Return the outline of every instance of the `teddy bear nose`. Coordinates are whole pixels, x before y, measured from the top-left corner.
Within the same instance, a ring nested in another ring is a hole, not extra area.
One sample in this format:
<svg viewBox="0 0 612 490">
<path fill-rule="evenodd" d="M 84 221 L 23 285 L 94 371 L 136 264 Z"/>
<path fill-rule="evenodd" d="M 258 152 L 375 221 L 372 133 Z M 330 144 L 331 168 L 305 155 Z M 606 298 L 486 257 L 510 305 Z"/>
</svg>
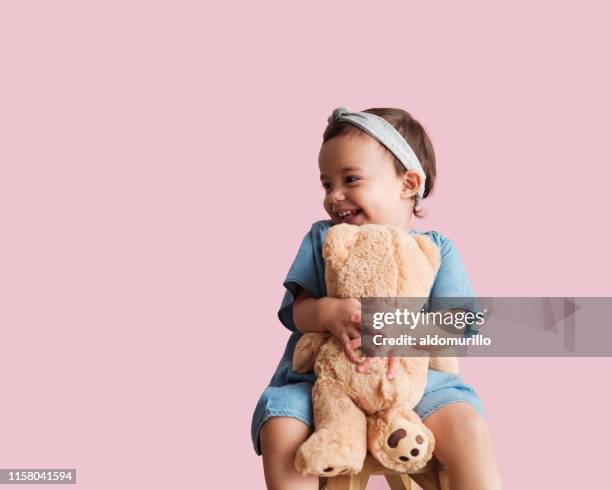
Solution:
<svg viewBox="0 0 612 490">
<path fill-rule="evenodd" d="M 396 448 L 399 442 L 402 438 L 406 437 L 407 433 L 404 429 L 399 429 L 395 431 L 388 437 L 388 440 L 387 442 L 390 448 Z"/>
</svg>

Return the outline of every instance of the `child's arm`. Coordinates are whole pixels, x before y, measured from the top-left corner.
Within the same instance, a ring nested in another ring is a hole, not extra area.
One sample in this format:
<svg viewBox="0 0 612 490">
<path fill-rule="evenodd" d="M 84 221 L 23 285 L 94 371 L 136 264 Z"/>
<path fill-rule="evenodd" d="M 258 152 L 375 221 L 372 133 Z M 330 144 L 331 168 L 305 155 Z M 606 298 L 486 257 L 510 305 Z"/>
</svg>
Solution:
<svg viewBox="0 0 612 490">
<path fill-rule="evenodd" d="M 296 327 L 302 333 L 312 332 L 321 333 L 330 333 L 339 339 L 344 347 L 346 354 L 353 363 L 360 363 L 351 343 L 352 339 L 360 338 L 361 306 L 360 301 L 354 298 L 338 298 L 324 297 L 317 299 L 310 295 L 301 287 L 293 303 L 293 320 Z"/>
</svg>

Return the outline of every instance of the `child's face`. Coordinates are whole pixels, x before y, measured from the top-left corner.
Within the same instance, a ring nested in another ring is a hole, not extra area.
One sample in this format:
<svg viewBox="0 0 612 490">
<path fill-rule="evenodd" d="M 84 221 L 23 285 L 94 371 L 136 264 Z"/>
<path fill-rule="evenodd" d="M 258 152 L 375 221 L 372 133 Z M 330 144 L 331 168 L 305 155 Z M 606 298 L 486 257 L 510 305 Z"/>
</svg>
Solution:
<svg viewBox="0 0 612 490">
<path fill-rule="evenodd" d="M 319 163 L 322 184 L 325 190 L 324 208 L 334 222 L 360 225 L 365 224 L 384 224 L 398 226 L 406 229 L 410 228 L 411 213 L 414 203 L 410 197 L 416 194 L 420 183 L 420 177 L 415 173 L 410 171 L 399 177 L 395 170 L 393 156 L 380 144 L 369 135 L 356 133 L 332 138 L 322 145 L 319 155 Z"/>
</svg>

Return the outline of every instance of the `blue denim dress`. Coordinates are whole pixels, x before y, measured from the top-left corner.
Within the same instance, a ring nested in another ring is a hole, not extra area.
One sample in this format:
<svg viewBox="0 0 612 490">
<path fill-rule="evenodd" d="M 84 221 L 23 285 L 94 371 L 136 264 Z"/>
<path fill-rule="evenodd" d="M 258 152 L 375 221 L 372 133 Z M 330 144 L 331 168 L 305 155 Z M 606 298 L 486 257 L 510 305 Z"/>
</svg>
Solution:
<svg viewBox="0 0 612 490">
<path fill-rule="evenodd" d="M 313 428 L 311 393 L 315 377 L 314 372 L 299 374 L 291 370 L 293 354 L 296 344 L 301 335 L 293 323 L 292 310 L 293 302 L 300 287 L 316 298 L 326 297 L 325 274 L 325 265 L 322 255 L 322 247 L 329 227 L 333 225 L 332 220 L 323 220 L 313 224 L 310 231 L 305 235 L 295 259 L 283 284 L 286 289 L 278 314 L 281 323 L 292 332 L 277 368 L 268 386 L 259 398 L 252 418 L 251 433 L 253 445 L 256 453 L 260 456 L 259 432 L 262 425 L 269 417 L 280 416 L 294 417 Z M 423 232 L 412 229 L 408 233 L 428 235 L 441 250 L 441 264 L 430 293 L 429 302 L 429 310 L 434 311 L 441 298 L 450 297 L 473 297 L 474 293 L 460 257 L 452 241 L 435 231 Z M 480 400 L 474 389 L 463 382 L 460 376 L 429 370 L 425 391 L 422 399 L 414 410 L 423 420 L 443 406 L 459 401 L 467 402 L 474 406 L 484 418 L 485 414 Z"/>
</svg>

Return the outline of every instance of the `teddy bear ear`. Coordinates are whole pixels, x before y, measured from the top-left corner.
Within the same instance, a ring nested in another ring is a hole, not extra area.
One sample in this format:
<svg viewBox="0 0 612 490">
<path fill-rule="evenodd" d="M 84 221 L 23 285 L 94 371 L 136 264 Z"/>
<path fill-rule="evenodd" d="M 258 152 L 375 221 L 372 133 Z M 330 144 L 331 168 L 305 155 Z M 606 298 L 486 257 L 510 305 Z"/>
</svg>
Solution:
<svg viewBox="0 0 612 490">
<path fill-rule="evenodd" d="M 357 240 L 359 232 L 359 226 L 345 223 L 341 223 L 330 227 L 324 242 L 322 253 L 324 259 L 327 261 L 335 259 L 346 260 L 349 251 L 355 244 Z"/>
<path fill-rule="evenodd" d="M 434 271 L 437 271 L 440 265 L 440 252 L 438 247 L 430 238 L 425 235 L 412 235 L 418 245 L 427 257 Z"/>
</svg>

